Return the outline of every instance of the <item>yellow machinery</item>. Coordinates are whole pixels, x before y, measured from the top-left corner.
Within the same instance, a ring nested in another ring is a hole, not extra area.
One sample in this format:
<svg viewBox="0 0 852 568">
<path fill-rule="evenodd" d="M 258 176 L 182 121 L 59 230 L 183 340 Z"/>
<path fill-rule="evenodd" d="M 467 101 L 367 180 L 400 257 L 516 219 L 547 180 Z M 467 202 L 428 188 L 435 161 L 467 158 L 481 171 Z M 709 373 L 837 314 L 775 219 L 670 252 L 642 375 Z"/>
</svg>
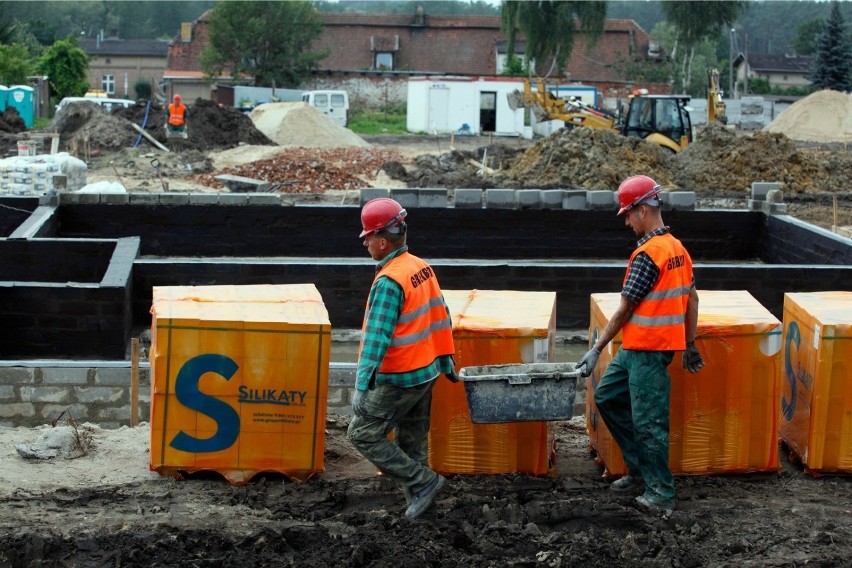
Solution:
<svg viewBox="0 0 852 568">
<path fill-rule="evenodd" d="M 534 91 L 529 80 L 524 80 L 524 92 L 516 91 L 508 95 L 509 106 L 513 109 L 530 108 L 538 121 L 563 120 L 566 128 L 587 127 L 609 130 L 622 135 L 641 138 L 676 153 L 685 148 L 693 139 L 691 119 L 687 105 L 690 97 L 686 95 L 650 95 L 643 89 L 634 91 L 628 99 L 622 121 L 618 115 L 587 105 L 577 100 L 556 98 L 545 86 L 544 81 L 538 79 Z"/>
<path fill-rule="evenodd" d="M 707 115 L 708 123 L 717 120 L 723 124 L 727 124 L 726 107 L 725 103 L 722 99 L 722 94 L 719 85 L 719 71 L 716 69 L 709 69 L 708 74 L 707 105 Z"/>
</svg>

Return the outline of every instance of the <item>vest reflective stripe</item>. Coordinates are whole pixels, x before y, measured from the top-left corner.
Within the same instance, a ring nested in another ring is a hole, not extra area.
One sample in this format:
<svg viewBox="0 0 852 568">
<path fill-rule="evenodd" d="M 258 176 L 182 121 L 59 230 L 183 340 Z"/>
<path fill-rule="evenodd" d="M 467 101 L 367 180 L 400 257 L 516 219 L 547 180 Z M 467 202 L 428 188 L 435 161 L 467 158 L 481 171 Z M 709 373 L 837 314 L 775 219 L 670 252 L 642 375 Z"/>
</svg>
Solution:
<svg viewBox="0 0 852 568">
<path fill-rule="evenodd" d="M 685 287 L 681 287 L 655 292 L 652 290 L 646 297 L 646 299 L 653 300 L 657 300 L 662 299 L 679 297 L 684 294 L 688 295 L 691 288 L 691 286 L 687 286 Z"/>
<path fill-rule="evenodd" d="M 383 276 L 390 278 L 402 287 L 404 297 L 401 312 L 391 343 L 379 368 L 380 373 L 400 373 L 415 370 L 429 365 L 440 355 L 453 355 L 455 351 L 452 335 L 452 323 L 448 314 L 437 279 L 431 267 L 423 260 L 405 251 L 393 259 L 378 272 L 376 279 Z"/>
<path fill-rule="evenodd" d="M 180 126 L 184 125 L 185 121 L 184 117 L 186 108 L 184 104 L 178 105 L 173 104 L 175 103 L 171 103 L 168 108 L 169 108 L 169 115 L 168 122 L 173 126 Z"/>
<path fill-rule="evenodd" d="M 653 237 L 636 249 L 630 259 L 631 264 L 638 253 L 645 252 L 659 269 L 660 273 L 650 292 L 637 306 L 629 320 L 625 324 L 622 330 L 622 344 L 625 349 L 660 351 L 685 349 L 685 316 L 690 292 L 692 288 L 692 261 L 682 244 L 672 234 L 667 233 Z M 625 283 L 629 274 L 630 263 L 625 276 Z"/>
<path fill-rule="evenodd" d="M 451 323 L 448 318 L 445 320 L 431 324 L 428 328 L 414 334 L 406 336 L 395 336 L 392 340 L 390 345 L 394 347 L 408 345 L 416 343 L 428 337 L 428 335 L 435 331 L 443 329 L 451 328 Z"/>
</svg>

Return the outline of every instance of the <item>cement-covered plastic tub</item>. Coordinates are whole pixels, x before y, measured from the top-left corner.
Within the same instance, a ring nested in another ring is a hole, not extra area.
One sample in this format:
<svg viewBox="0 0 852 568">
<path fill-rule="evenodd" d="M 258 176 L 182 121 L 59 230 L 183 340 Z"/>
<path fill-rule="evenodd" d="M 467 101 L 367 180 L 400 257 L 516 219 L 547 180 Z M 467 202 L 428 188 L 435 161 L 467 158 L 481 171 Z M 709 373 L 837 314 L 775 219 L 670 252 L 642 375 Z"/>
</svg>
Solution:
<svg viewBox="0 0 852 568">
<path fill-rule="evenodd" d="M 472 423 L 488 423 L 567 420 L 572 418 L 579 372 L 575 363 L 533 363 L 523 364 L 493 365 L 464 367 L 459 371 L 459 378 L 464 384 Z"/>
</svg>

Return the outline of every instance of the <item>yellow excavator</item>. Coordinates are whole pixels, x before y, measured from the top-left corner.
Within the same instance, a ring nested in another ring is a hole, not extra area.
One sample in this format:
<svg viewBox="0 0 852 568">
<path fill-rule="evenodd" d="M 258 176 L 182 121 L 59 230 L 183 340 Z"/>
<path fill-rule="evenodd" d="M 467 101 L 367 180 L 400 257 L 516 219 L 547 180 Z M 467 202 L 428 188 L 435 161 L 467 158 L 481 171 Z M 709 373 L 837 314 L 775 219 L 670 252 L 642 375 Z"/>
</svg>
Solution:
<svg viewBox="0 0 852 568">
<path fill-rule="evenodd" d="M 722 98 L 722 92 L 719 86 L 719 71 L 716 69 L 709 69 L 708 74 L 707 103 L 707 119 L 708 123 L 715 121 L 719 121 L 723 124 L 727 124 L 726 105 Z"/>
<path fill-rule="evenodd" d="M 534 91 L 529 80 L 524 80 L 524 90 L 507 94 L 509 105 L 511 109 L 524 108 L 530 109 L 538 121 L 563 120 L 566 128 L 587 127 L 609 130 L 625 136 L 641 138 L 676 153 L 686 148 L 693 139 L 693 130 L 688 104 L 690 97 L 686 95 L 650 95 L 646 89 L 634 90 L 628 98 L 620 115 L 585 104 L 578 100 L 558 98 L 546 88 L 543 80 L 538 79 Z M 714 97 L 714 109 L 721 109 L 724 114 L 724 104 L 719 96 L 717 101 Z"/>
</svg>

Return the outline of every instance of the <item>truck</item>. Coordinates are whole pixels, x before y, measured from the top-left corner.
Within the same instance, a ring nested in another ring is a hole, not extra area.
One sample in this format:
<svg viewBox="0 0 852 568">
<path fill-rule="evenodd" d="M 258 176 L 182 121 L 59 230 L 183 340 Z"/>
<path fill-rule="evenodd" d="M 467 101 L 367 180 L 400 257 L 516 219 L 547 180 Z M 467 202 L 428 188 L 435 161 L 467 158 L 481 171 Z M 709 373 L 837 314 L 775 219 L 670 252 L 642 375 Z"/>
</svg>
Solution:
<svg viewBox="0 0 852 568">
<path fill-rule="evenodd" d="M 693 138 L 692 125 L 688 109 L 689 95 L 651 95 L 644 89 L 635 90 L 629 96 L 622 112 L 618 114 L 588 104 L 572 98 L 559 98 L 545 88 L 544 80 L 538 79 L 534 91 L 529 80 L 524 80 L 524 90 L 508 94 L 510 108 L 529 108 L 538 121 L 563 120 L 566 128 L 587 127 L 607 130 L 626 136 L 641 138 L 676 153 L 686 148 Z"/>
<path fill-rule="evenodd" d="M 349 100 L 347 91 L 325 90 L 315 90 L 313 91 L 304 91 L 301 96 L 301 101 L 306 103 L 314 107 L 337 123 L 341 126 L 346 127 L 348 123 Z"/>
</svg>

